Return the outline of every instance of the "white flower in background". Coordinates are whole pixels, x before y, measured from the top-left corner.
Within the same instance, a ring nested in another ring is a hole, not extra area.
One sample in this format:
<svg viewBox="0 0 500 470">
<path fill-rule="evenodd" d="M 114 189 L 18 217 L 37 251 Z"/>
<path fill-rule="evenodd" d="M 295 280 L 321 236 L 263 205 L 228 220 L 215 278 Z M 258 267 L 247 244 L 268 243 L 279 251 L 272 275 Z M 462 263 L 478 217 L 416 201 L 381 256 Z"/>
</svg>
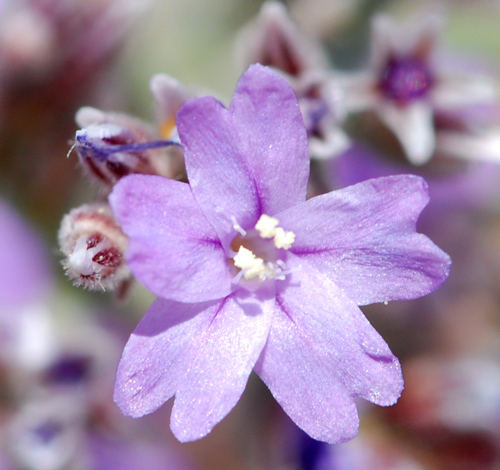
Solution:
<svg viewBox="0 0 500 470">
<path fill-rule="evenodd" d="M 438 52 L 438 44 L 443 25 L 443 15 L 436 11 L 427 12 L 400 25 L 387 15 L 381 14 L 373 19 L 371 59 L 368 70 L 346 78 L 344 83 L 346 108 L 349 112 L 373 110 L 398 139 L 410 162 L 416 165 L 422 165 L 429 161 L 436 149 L 436 135 L 435 116 L 441 112 L 448 113 L 479 105 L 490 104 L 496 95 L 495 84 L 492 78 L 475 71 L 471 68 L 457 67 L 450 69 Z"/>
<path fill-rule="evenodd" d="M 236 42 L 236 57 L 243 69 L 253 63 L 259 63 L 270 67 L 286 79 L 296 93 L 308 135 L 310 153 L 313 158 L 328 159 L 345 150 L 349 144 L 349 140 L 339 125 L 344 116 L 342 102 L 341 90 L 334 76 L 326 54 L 319 41 L 303 32 L 291 18 L 287 9 L 282 3 L 270 1 L 263 4 L 258 16 L 242 30 Z"/>
</svg>

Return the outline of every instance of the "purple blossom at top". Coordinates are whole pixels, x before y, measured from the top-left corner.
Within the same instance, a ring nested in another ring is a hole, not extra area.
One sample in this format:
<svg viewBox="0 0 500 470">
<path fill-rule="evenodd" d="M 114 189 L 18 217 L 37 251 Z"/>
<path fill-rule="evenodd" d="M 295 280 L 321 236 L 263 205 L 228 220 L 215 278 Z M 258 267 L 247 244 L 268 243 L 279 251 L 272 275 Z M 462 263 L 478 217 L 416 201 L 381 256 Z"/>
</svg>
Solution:
<svg viewBox="0 0 500 470">
<path fill-rule="evenodd" d="M 128 264 L 136 277 L 159 296 L 129 339 L 117 372 L 115 399 L 123 412 L 136 418 L 154 411 L 175 394 L 170 427 L 181 442 L 202 438 L 233 408 L 242 394 L 252 369 L 261 377 L 288 415 L 313 438 L 333 443 L 345 441 L 357 435 L 358 418 L 354 397 L 361 397 L 382 406 L 394 404 L 404 385 L 399 362 L 359 309 L 358 305 L 419 297 L 439 287 L 448 275 L 449 258 L 426 237 L 415 232 L 416 220 L 429 199 L 425 182 L 416 176 L 396 176 L 372 180 L 306 201 L 309 161 L 307 137 L 296 96 L 285 80 L 261 65 L 254 65 L 241 77 L 229 110 L 210 96 L 189 101 L 179 112 L 176 124 L 184 150 L 189 184 L 150 175 L 131 175 L 119 181 L 109 199 L 119 223 L 130 238 Z"/>
</svg>

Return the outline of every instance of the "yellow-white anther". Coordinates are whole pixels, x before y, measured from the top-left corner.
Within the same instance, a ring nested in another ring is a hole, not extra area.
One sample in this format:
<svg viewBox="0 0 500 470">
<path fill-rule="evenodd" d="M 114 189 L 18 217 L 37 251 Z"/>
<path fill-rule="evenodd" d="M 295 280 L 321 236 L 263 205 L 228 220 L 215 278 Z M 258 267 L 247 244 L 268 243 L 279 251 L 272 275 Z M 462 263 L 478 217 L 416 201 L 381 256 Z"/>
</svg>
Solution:
<svg viewBox="0 0 500 470">
<path fill-rule="evenodd" d="M 258 277 L 260 281 L 275 277 L 276 273 L 265 264 L 263 259 L 255 256 L 253 252 L 242 246 L 240 246 L 239 250 L 233 259 L 234 265 L 244 271 L 243 277 L 248 280 Z"/>
<path fill-rule="evenodd" d="M 276 232 L 276 228 L 279 223 L 278 219 L 272 217 L 265 214 L 263 214 L 256 223 L 255 228 L 259 233 L 262 238 L 273 238 Z"/>
<path fill-rule="evenodd" d="M 259 233 L 262 238 L 274 238 L 274 243 L 277 248 L 289 249 L 292 245 L 295 239 L 295 235 L 292 231 L 285 232 L 283 228 L 278 227 L 279 222 L 276 218 L 263 214 L 256 223 L 255 228 Z"/>
<path fill-rule="evenodd" d="M 280 227 L 278 227 L 274 236 L 274 243 L 277 248 L 289 249 L 292 245 L 295 239 L 295 234 L 290 231 L 286 232 Z"/>
</svg>

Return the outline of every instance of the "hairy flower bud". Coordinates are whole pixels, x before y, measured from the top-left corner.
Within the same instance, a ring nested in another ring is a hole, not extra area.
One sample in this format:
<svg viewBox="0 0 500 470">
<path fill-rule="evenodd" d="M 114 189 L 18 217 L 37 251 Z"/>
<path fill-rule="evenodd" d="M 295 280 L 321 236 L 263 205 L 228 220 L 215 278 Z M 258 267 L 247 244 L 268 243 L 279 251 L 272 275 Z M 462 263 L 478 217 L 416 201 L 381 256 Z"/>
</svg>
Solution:
<svg viewBox="0 0 500 470">
<path fill-rule="evenodd" d="M 147 124 L 126 115 L 114 113 L 106 113 L 93 108 L 86 107 L 79 110 L 76 117 L 77 121 L 83 128 L 76 132 L 74 147 L 78 154 L 81 164 L 87 171 L 89 175 L 108 188 L 114 185 L 121 178 L 132 173 L 154 174 L 172 178 L 178 178 L 184 173 L 182 148 L 179 143 L 173 140 L 159 140 Z"/>
<path fill-rule="evenodd" d="M 109 206 L 105 203 L 95 203 L 82 206 L 73 210 L 63 218 L 59 232 L 59 240 L 60 248 L 66 257 L 63 263 L 66 273 L 74 282 L 76 286 L 81 286 L 93 290 L 101 289 L 122 290 L 124 286 L 130 282 L 131 274 L 125 262 L 124 253 L 128 240 L 117 223 Z"/>
</svg>

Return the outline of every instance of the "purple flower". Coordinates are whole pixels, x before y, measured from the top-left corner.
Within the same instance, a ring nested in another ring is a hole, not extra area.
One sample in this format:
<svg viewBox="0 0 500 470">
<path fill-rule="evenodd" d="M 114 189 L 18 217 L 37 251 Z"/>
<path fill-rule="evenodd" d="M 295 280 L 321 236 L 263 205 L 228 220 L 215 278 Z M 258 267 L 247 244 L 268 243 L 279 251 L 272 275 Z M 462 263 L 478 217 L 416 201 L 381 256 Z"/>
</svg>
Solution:
<svg viewBox="0 0 500 470">
<path fill-rule="evenodd" d="M 289 416 L 314 439 L 340 443 L 357 435 L 358 419 L 354 397 L 361 397 L 380 405 L 394 404 L 404 387 L 399 363 L 357 305 L 419 297 L 437 288 L 447 276 L 450 259 L 425 236 L 415 233 L 416 219 L 428 200 L 425 181 L 415 176 L 389 177 L 371 181 L 305 201 L 309 169 L 308 143 L 297 100 L 289 84 L 264 66 L 254 65 L 241 77 L 229 111 L 210 96 L 189 101 L 178 114 L 177 127 L 184 147 L 189 184 L 149 175 L 132 175 L 119 181 L 109 199 L 119 222 L 130 239 L 127 262 L 137 278 L 159 296 L 128 341 L 118 371 L 114 397 L 124 413 L 137 417 L 154 411 L 175 394 L 170 428 L 181 442 L 204 437 L 233 407 L 240 398 L 252 369 L 260 376 Z"/>
</svg>

